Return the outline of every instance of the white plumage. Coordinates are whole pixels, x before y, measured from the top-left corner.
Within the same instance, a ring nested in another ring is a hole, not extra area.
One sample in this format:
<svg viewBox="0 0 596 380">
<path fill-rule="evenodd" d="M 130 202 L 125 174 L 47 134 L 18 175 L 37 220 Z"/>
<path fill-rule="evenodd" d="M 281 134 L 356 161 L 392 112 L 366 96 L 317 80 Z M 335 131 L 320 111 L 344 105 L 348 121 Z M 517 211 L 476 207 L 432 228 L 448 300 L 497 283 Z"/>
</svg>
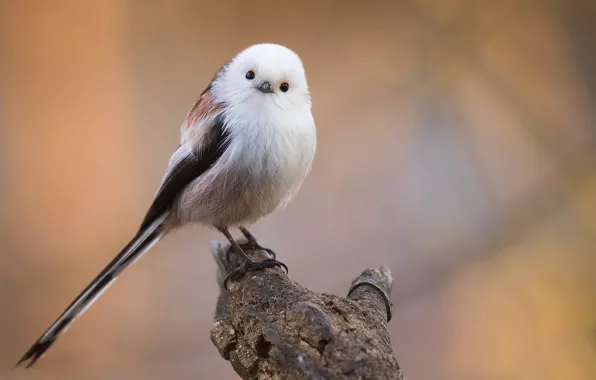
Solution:
<svg viewBox="0 0 596 380">
<path fill-rule="evenodd" d="M 283 46 L 271 44 L 261 44 L 250 47 L 239 54 L 218 73 L 211 85 L 212 101 L 217 104 L 224 104 L 206 118 L 198 120 L 189 126 L 183 126 L 181 149 L 192 150 L 204 144 L 205 131 L 212 127 L 213 119 L 221 115 L 225 121 L 224 128 L 229 135 L 229 145 L 215 165 L 207 172 L 192 182 L 182 194 L 176 207 L 175 224 L 194 222 L 222 227 L 228 227 L 251 224 L 289 202 L 298 190 L 310 169 L 316 149 L 316 132 L 311 110 L 310 96 L 302 63 L 296 54 Z M 255 85 L 268 80 L 277 90 L 271 93 L 261 93 Z M 284 93 L 279 90 L 281 83 L 289 83 L 289 90 Z M 248 81 L 245 76 L 249 70 L 254 70 L 255 78 Z"/>
</svg>

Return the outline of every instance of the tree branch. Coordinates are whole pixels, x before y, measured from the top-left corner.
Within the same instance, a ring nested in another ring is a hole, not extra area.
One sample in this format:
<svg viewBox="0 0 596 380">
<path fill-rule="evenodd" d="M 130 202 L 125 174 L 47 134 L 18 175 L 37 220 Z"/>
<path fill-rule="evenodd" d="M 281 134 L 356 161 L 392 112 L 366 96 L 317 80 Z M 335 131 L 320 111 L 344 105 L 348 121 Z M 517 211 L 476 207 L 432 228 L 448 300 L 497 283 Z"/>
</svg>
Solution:
<svg viewBox="0 0 596 380">
<path fill-rule="evenodd" d="M 328 294 L 316 294 L 288 278 L 284 271 L 278 268 L 249 273 L 237 282 L 229 282 L 230 292 L 223 288 L 222 281 L 224 276 L 239 265 L 241 258 L 219 243 L 213 242 L 212 251 L 218 265 L 217 280 L 220 286 L 211 338 L 223 358 L 230 361 L 235 371 L 244 379 L 378 379 L 382 380 L 403 379 L 403 375 L 394 356 L 386 323 L 391 317 L 391 303 L 390 298 L 392 279 L 389 269 L 383 266 L 378 269 L 366 269 L 352 283 L 346 298 Z M 263 253 L 251 251 L 243 241 L 243 248 L 250 257 L 256 260 L 267 258 Z"/>
</svg>

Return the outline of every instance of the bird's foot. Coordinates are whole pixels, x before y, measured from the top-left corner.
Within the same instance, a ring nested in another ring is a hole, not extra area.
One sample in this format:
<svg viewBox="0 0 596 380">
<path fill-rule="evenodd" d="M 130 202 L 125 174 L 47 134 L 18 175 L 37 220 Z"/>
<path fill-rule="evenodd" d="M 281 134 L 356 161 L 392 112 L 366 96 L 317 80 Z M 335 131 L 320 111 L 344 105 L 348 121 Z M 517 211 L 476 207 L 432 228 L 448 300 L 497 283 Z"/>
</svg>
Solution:
<svg viewBox="0 0 596 380">
<path fill-rule="evenodd" d="M 255 261 L 249 260 L 245 261 L 242 265 L 231 272 L 225 277 L 223 282 L 225 290 L 229 290 L 227 285 L 229 281 L 235 281 L 239 279 L 249 272 L 254 271 L 277 267 L 283 267 L 288 274 L 288 269 L 285 264 L 274 259 L 266 259 L 261 261 Z"/>
<path fill-rule="evenodd" d="M 265 251 L 272 259 L 276 259 L 276 255 L 274 251 L 271 249 L 262 246 L 255 240 L 257 239 L 248 239 L 248 241 L 240 244 L 239 245 L 244 252 L 248 250 L 253 251 Z M 227 259 L 229 263 L 230 261 L 230 257 L 228 256 L 232 253 L 233 249 L 231 249 L 227 251 L 226 256 L 226 261 Z"/>
<path fill-rule="evenodd" d="M 244 244 L 240 244 L 243 249 L 246 247 L 250 250 L 257 251 L 255 250 L 264 251 L 273 259 L 276 259 L 276 255 L 274 251 L 272 249 L 264 247 L 259 244 L 256 239 L 252 238 L 254 239 L 248 239 L 248 242 Z"/>
<path fill-rule="evenodd" d="M 244 252 L 249 251 L 265 251 L 271 258 L 275 260 L 277 256 L 274 251 L 270 248 L 266 248 L 259 244 L 256 239 L 248 239 L 248 241 L 244 243 L 239 244 L 240 247 Z M 230 254 L 233 250 L 231 248 L 226 254 L 226 258 L 229 262 L 230 260 Z"/>
</svg>

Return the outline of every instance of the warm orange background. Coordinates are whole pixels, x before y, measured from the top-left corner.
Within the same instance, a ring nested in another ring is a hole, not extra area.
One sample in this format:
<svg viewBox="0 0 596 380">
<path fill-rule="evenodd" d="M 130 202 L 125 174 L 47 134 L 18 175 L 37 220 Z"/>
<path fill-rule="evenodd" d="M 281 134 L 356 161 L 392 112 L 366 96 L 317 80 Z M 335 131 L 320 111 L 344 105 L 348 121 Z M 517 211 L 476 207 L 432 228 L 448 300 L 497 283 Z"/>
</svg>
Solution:
<svg viewBox="0 0 596 380">
<path fill-rule="evenodd" d="M 285 44 L 302 55 L 312 91 L 319 141 L 314 170 L 293 205 L 254 226 L 254 233 L 290 267 L 290 276 L 316 291 L 345 294 L 350 280 L 366 267 L 388 264 L 394 273 L 394 319 L 389 324 L 396 355 L 409 380 L 451 380 L 592 380 L 596 378 L 596 174 L 594 163 L 596 111 L 595 2 L 526 0 L 419 0 L 376 2 L 324 1 L 144 1 L 0 1 L 0 378 L 18 379 L 237 379 L 229 364 L 222 360 L 208 338 L 216 295 L 215 266 L 208 250 L 210 239 L 224 239 L 215 232 L 189 227 L 163 240 L 98 301 L 30 372 L 9 370 L 29 346 L 134 233 L 178 142 L 179 125 L 188 109 L 221 64 L 252 43 L 270 41 Z"/>
</svg>

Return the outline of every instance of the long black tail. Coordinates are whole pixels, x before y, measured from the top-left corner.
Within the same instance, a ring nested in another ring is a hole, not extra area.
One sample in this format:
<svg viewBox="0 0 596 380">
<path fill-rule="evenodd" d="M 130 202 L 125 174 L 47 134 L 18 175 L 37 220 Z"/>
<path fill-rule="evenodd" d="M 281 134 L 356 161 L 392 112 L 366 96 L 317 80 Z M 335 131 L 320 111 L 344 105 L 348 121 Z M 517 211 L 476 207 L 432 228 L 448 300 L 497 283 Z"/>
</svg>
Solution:
<svg viewBox="0 0 596 380">
<path fill-rule="evenodd" d="M 31 367 L 51 346 L 60 335 L 67 330 L 70 325 L 100 296 L 124 269 L 139 258 L 155 243 L 163 236 L 164 232 L 161 225 L 166 216 L 158 217 L 154 222 L 144 226 L 130 242 L 126 246 L 82 292 L 77 297 L 26 353 L 14 367 L 28 361 L 26 368 Z"/>
</svg>

